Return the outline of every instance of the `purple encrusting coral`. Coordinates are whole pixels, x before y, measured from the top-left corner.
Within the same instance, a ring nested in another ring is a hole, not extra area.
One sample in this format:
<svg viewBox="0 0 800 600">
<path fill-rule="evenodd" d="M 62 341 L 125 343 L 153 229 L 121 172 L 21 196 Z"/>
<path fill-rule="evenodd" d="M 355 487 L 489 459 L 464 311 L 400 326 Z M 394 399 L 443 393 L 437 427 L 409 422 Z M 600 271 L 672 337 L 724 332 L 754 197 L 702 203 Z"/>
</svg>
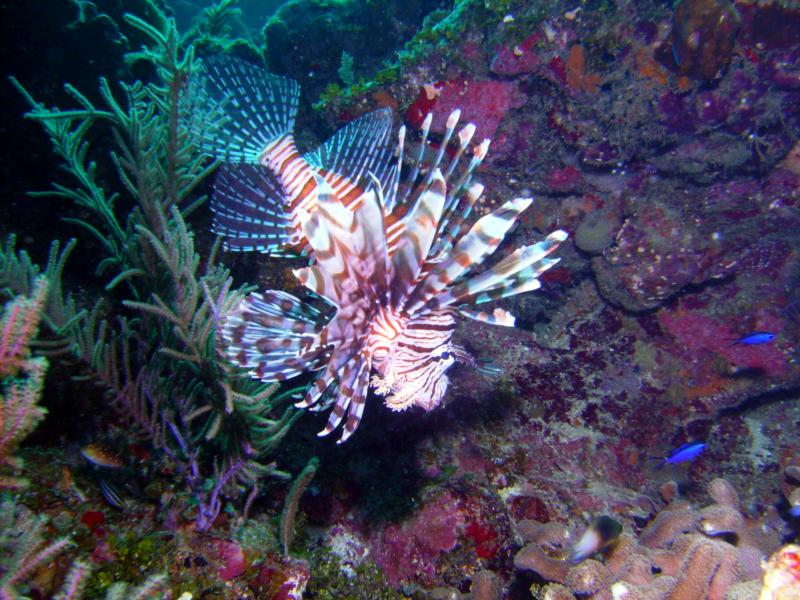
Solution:
<svg viewBox="0 0 800 600">
<path fill-rule="evenodd" d="M 614 597 L 758 598 L 762 560 L 799 530 L 791 509 L 800 507 L 800 361 L 800 38 L 800 9 L 787 2 L 686 0 L 676 3 L 457 2 L 453 8 L 434 2 L 411 2 L 400 12 L 358 11 L 356 1 L 333 10 L 311 0 L 295 0 L 270 20 L 272 70 L 304 82 L 299 131 L 331 131 L 376 108 L 388 107 L 407 128 L 407 155 L 456 154 L 457 146 L 438 147 L 451 109 L 476 125 L 475 143 L 490 136 L 493 144 L 475 177 L 486 186 L 479 218 L 511 196 L 536 198 L 497 253 L 506 253 L 560 227 L 571 236 L 557 251 L 561 262 L 541 277 L 541 292 L 499 301 L 517 316 L 517 328 L 499 328 L 472 321 L 459 324 L 454 339 L 487 368 L 454 367 L 444 405 L 431 413 L 369 410 L 354 439 L 341 448 L 313 436 L 323 422 L 308 415 L 288 430 L 272 460 L 276 469 L 298 473 L 311 456 L 320 457 L 320 468 L 299 500 L 282 480 L 231 490 L 240 463 L 220 464 L 214 478 L 199 468 L 210 452 L 202 433 L 164 455 L 145 448 L 116 416 L 99 417 L 94 397 L 81 400 L 63 383 L 48 382 L 41 402 L 58 421 L 59 406 L 49 398 L 70 394 L 68 406 L 80 405 L 85 430 L 115 443 L 126 457 L 124 474 L 87 469 L 51 440 L 87 441 L 48 418 L 44 435 L 19 452 L 32 485 L 17 502 L 51 518 L 45 543 L 74 530 L 74 544 L 49 571 L 38 568 L 27 589 L 43 598 L 56 592 L 75 557 L 93 565 L 85 596 L 96 598 L 113 579 L 134 579 L 142 571 L 168 573 L 172 598 L 186 592 L 232 598 L 456 598 L 476 600 Z M 580 534 L 600 515 L 609 515 L 623 527 L 618 543 L 576 565 L 564 560 Z M 294 284 L 283 261 L 231 259 L 243 281 L 284 289 Z M 297 42 L 323 25 L 338 53 L 319 61 Z M 658 467 L 673 449 L 700 440 L 706 449 L 690 463 Z M 104 503 L 98 482 L 105 477 L 125 499 L 125 513 Z M 404 48 L 366 50 L 387 27 Z M 432 147 L 420 150 L 416 133 L 432 112 Z M 211 237 L 199 223 L 193 233 L 199 249 L 211 247 Z M 215 47 L 200 28 L 193 34 L 199 53 Z M 736 342 L 756 331 L 775 335 L 758 345 Z M 252 56 L 254 45 L 234 44 L 236 56 Z M 182 461 L 189 465 L 191 492 L 181 483 Z M 296 509 L 277 525 L 284 504 Z"/>
</svg>

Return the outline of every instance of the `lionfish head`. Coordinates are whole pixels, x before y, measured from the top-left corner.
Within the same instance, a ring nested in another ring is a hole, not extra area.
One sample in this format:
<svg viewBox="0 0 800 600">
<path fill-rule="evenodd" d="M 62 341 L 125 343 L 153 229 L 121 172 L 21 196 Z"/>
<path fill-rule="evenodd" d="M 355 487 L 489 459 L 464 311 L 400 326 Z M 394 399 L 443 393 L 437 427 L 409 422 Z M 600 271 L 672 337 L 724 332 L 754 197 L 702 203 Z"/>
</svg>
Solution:
<svg viewBox="0 0 800 600">
<path fill-rule="evenodd" d="M 402 411 L 416 405 L 427 411 L 439 406 L 445 395 L 449 382 L 446 372 L 458 358 L 463 358 L 467 355 L 450 340 L 456 325 L 456 319 L 453 311 L 446 310 L 415 317 L 401 316 L 395 317 L 390 323 L 377 319 L 371 335 L 369 344 L 375 373 L 370 382 L 373 390 L 378 396 L 383 396 L 385 405 L 395 411 Z"/>
</svg>

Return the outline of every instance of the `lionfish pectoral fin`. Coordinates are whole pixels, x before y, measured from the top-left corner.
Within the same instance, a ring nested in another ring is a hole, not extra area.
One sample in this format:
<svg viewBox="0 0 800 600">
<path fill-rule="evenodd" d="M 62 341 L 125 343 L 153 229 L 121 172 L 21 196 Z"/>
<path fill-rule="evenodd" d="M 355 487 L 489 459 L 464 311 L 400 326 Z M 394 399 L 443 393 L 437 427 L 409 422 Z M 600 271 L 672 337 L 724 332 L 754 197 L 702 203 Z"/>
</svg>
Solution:
<svg viewBox="0 0 800 600">
<path fill-rule="evenodd" d="M 250 294 L 226 317 L 222 332 L 222 338 L 230 360 L 241 367 L 249 370 L 250 374 L 263 381 L 281 381 L 324 366 L 328 357 L 328 349 L 319 342 L 320 316 L 318 311 L 285 292 L 271 290 L 261 294 Z"/>
<path fill-rule="evenodd" d="M 492 212 L 480 218 L 473 226 L 453 247 L 449 256 L 435 267 L 436 277 L 429 278 L 425 284 L 418 287 L 409 299 L 407 310 L 417 310 L 445 290 L 455 281 L 466 276 L 474 266 L 479 264 L 496 250 L 521 213 L 529 206 L 532 200 L 525 198 L 518 198 L 506 203 Z"/>
<path fill-rule="evenodd" d="M 337 428 L 345 417 L 347 417 L 341 436 L 337 443 L 341 444 L 349 438 L 359 425 L 362 416 L 368 388 L 368 378 L 370 370 L 370 361 L 361 354 L 352 357 L 338 370 L 339 378 L 337 384 L 336 394 L 327 423 L 323 429 L 317 435 L 321 437 L 327 436 Z M 337 371 L 331 362 L 324 376 L 331 375 Z"/>
<path fill-rule="evenodd" d="M 221 125 L 210 128 L 199 123 L 192 127 L 202 149 L 217 159 L 230 162 L 258 163 L 263 150 L 273 141 L 292 132 L 298 107 L 300 90 L 299 85 L 293 80 L 270 73 L 258 66 L 233 57 L 214 56 L 203 59 L 200 76 L 203 80 L 205 91 L 211 101 L 216 102 L 223 119 Z"/>
<path fill-rule="evenodd" d="M 246 164 L 223 164 L 217 172 L 211 202 L 211 208 L 214 214 L 212 229 L 217 234 L 223 236 L 225 248 L 234 251 L 255 251 L 286 256 L 295 256 L 299 253 L 290 249 L 294 243 L 294 237 L 291 232 L 291 217 L 284 208 L 286 192 L 281 182 L 270 170 L 259 166 Z"/>
<path fill-rule="evenodd" d="M 346 178 L 355 185 L 365 188 L 367 173 L 372 172 L 386 189 L 393 177 L 394 167 L 391 159 L 393 150 L 390 145 L 392 126 L 392 109 L 385 108 L 371 112 L 353 121 L 338 131 L 329 139 L 314 151 L 305 155 L 304 159 L 314 166 Z"/>
</svg>

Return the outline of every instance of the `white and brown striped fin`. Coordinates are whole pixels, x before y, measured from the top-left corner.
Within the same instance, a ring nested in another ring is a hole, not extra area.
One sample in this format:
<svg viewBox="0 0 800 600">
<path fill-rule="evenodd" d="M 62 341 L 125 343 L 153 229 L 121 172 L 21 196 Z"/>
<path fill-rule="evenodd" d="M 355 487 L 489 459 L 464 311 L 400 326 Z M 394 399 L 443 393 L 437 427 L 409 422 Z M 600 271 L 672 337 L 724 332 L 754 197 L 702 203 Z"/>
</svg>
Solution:
<svg viewBox="0 0 800 600">
<path fill-rule="evenodd" d="M 405 125 L 401 125 L 398 131 L 397 138 L 397 144 L 395 150 L 395 155 L 396 162 L 392 172 L 392 176 L 388 184 L 384 190 L 385 196 L 384 209 L 387 215 L 392 214 L 396 206 L 399 199 L 398 195 L 402 172 L 405 147 L 406 129 Z"/>
<path fill-rule="evenodd" d="M 539 274 L 544 271 L 540 270 L 541 266 L 537 264 L 538 269 L 530 266 L 511 277 L 500 282 L 494 287 L 464 298 L 465 303 L 477 305 L 506 298 L 523 293 L 537 290 L 541 287 L 541 283 L 538 279 Z M 558 260 L 550 263 L 548 258 L 547 268 L 553 266 Z"/>
<path fill-rule="evenodd" d="M 264 68 L 233 57 L 221 56 L 203 58 L 200 76 L 203 82 L 205 93 L 211 101 L 217 103 L 219 112 L 224 116 L 221 126 L 211 129 L 196 129 L 192 132 L 198 137 L 200 147 L 216 159 L 228 162 L 257 164 L 265 147 L 278 138 L 292 132 L 298 107 L 300 90 L 299 85 L 293 80 L 269 73 Z"/>
<path fill-rule="evenodd" d="M 448 166 L 447 170 L 444 177 L 449 180 L 459 163 L 461 158 L 471 142 L 476 130 L 476 125 L 470 122 L 461 129 L 458 134 L 459 142 L 459 146 L 455 155 Z"/>
<path fill-rule="evenodd" d="M 225 163 L 218 169 L 211 199 L 211 209 L 214 214 L 212 229 L 216 234 L 223 236 L 225 248 L 234 251 L 255 251 L 277 255 L 298 255 L 290 246 L 292 241 L 290 233 L 291 221 L 290 216 L 285 210 L 286 193 L 280 180 L 269 170 L 257 165 Z"/>
<path fill-rule="evenodd" d="M 367 393 L 370 369 L 370 361 L 364 357 L 361 352 L 351 357 L 338 371 L 338 384 L 335 399 L 327 423 L 323 430 L 318 433 L 319 436 L 326 436 L 335 430 L 346 415 L 347 419 L 339 443 L 344 442 L 355 430 L 360 422 Z"/>
<path fill-rule="evenodd" d="M 483 311 L 477 310 L 464 306 L 458 306 L 457 310 L 459 314 L 473 320 L 489 324 L 511 327 L 515 326 L 515 317 L 509 312 L 500 308 L 496 308 L 490 313 Z"/>
<path fill-rule="evenodd" d="M 435 173 L 440 172 L 446 184 L 445 204 L 440 222 L 440 228 L 437 240 L 431 249 L 428 258 L 434 260 L 458 234 L 460 223 L 469 216 L 473 203 L 479 198 L 482 188 L 475 188 L 471 185 L 472 175 L 488 152 L 489 140 L 485 140 L 473 150 L 472 159 L 466 168 L 458 169 L 462 158 L 469 147 L 475 132 L 475 125 L 469 122 L 457 132 L 458 146 L 452 159 L 446 160 L 446 152 L 456 130 L 460 116 L 460 110 L 455 110 L 448 117 L 443 138 L 433 159 L 426 158 L 426 149 L 430 150 L 428 138 L 433 115 L 427 116 L 423 124 L 417 155 L 410 160 L 410 170 L 405 176 L 399 177 L 404 160 L 405 128 L 401 127 L 398 136 L 397 152 L 398 160 L 395 176 L 387 190 L 386 210 L 395 216 L 389 223 L 396 223 L 396 231 L 387 232 L 390 256 L 397 249 L 392 240 L 403 233 L 404 222 L 403 217 L 415 200 L 425 193 L 432 182 Z M 452 181 L 457 175 L 458 181 Z"/>
<path fill-rule="evenodd" d="M 433 297 L 419 310 L 423 311 L 449 306 L 456 302 L 461 302 L 471 297 L 476 297 L 480 294 L 503 286 L 505 281 L 510 280 L 515 281 L 514 276 L 528 268 L 532 268 L 531 276 L 534 280 L 543 272 L 555 265 L 559 259 L 551 259 L 545 258 L 551 253 L 568 237 L 564 231 L 558 230 L 549 235 L 541 242 L 518 249 L 482 273 L 456 284 Z M 523 286 L 518 293 L 526 291 Z"/>
<path fill-rule="evenodd" d="M 369 388 L 369 377 L 371 370 L 371 364 L 365 360 L 357 378 L 354 386 L 347 417 L 341 437 L 336 443 L 340 444 L 344 442 L 356 431 L 362 420 Z"/>
<path fill-rule="evenodd" d="M 318 204 L 315 213 L 301 217 L 303 231 L 313 252 L 316 264 L 294 271 L 299 280 L 311 290 L 340 306 L 343 300 L 348 301 L 347 295 L 358 289 L 380 301 L 384 298 L 388 283 L 385 233 L 383 222 L 383 212 L 374 188 L 368 189 L 354 204 L 354 211 L 347 207 L 339 200 L 327 182 L 319 178 L 317 182 Z"/>
<path fill-rule="evenodd" d="M 471 182 L 473 173 L 481 164 L 487 155 L 491 140 L 487 138 L 474 148 L 473 155 L 467 168 L 462 175 L 456 182 L 452 184 L 452 196 L 458 196 Z"/>
<path fill-rule="evenodd" d="M 411 171 L 407 178 L 404 187 L 404 191 L 398 199 L 398 204 L 406 204 L 411 193 L 417 185 L 417 181 L 423 166 L 423 161 L 428 144 L 428 138 L 433 118 L 433 113 L 428 113 L 423 122 L 421 130 L 421 137 L 416 158 L 412 161 Z"/>
<path fill-rule="evenodd" d="M 289 294 L 278 290 L 271 290 L 261 294 L 250 294 L 226 319 L 222 334 L 228 357 L 234 362 L 262 381 L 279 381 L 293 377 L 310 370 L 318 370 L 324 366 L 328 358 L 328 350 L 324 341 L 322 316 L 319 311 Z"/>
<path fill-rule="evenodd" d="M 503 240 L 506 234 L 519 216 L 531 203 L 532 199 L 518 198 L 509 202 L 478 220 L 466 235 L 458 240 L 450 253 L 429 273 L 424 282 L 417 287 L 409 299 L 406 310 L 413 314 L 438 294 L 494 252 Z"/>
<path fill-rule="evenodd" d="M 429 168 L 428 173 L 423 185 L 426 189 L 430 185 L 433 180 L 434 174 L 438 172 L 442 176 L 441 169 L 442 160 L 445 154 L 446 150 L 456 126 L 460 118 L 461 110 L 456 108 L 448 117 L 446 123 L 444 136 L 440 143 L 438 151 L 432 163 Z M 441 177 L 446 180 L 446 177 Z"/>
<path fill-rule="evenodd" d="M 318 410 L 327 404 L 323 400 L 332 396 L 336 391 L 336 382 L 338 375 L 336 366 L 329 361 L 326 366 L 308 388 L 302 400 L 294 404 L 296 407 L 305 409 Z"/>
<path fill-rule="evenodd" d="M 402 241 L 391 256 L 393 279 L 392 278 L 390 297 L 392 306 L 400 306 L 402 301 L 413 288 L 425 260 L 435 239 L 444 206 L 446 189 L 442 174 L 437 170 L 429 187 L 419 198 L 413 209 L 405 218 Z"/>
<path fill-rule="evenodd" d="M 433 179 L 433 175 L 437 170 L 442 172 L 448 190 L 445 213 L 453 209 L 459 196 L 470 181 L 473 172 L 484 158 L 488 149 L 489 140 L 485 140 L 474 152 L 472 161 L 456 183 L 451 181 L 464 153 L 469 146 L 475 131 L 475 124 L 467 123 L 458 133 L 458 147 L 452 159 L 446 161 L 445 157 L 460 117 L 460 110 L 456 109 L 449 115 L 445 125 L 445 131 L 438 149 L 432 160 L 426 159 L 426 150 L 430 150 L 429 134 L 433 116 L 430 112 L 424 120 L 421 130 L 421 137 L 416 156 L 410 159 L 410 171 L 398 184 L 394 200 L 388 204 L 391 210 L 397 205 L 407 204 L 425 192 Z M 397 152 L 398 156 L 398 165 L 402 164 L 404 157 L 405 129 L 401 128 Z"/>
<path fill-rule="evenodd" d="M 440 234 L 430 254 L 431 260 L 436 260 L 450 251 L 454 243 L 460 236 L 463 225 L 469 217 L 475 205 L 483 194 L 484 186 L 477 182 L 473 182 L 459 198 L 458 202 L 446 211 L 444 220 L 440 227 Z"/>
</svg>

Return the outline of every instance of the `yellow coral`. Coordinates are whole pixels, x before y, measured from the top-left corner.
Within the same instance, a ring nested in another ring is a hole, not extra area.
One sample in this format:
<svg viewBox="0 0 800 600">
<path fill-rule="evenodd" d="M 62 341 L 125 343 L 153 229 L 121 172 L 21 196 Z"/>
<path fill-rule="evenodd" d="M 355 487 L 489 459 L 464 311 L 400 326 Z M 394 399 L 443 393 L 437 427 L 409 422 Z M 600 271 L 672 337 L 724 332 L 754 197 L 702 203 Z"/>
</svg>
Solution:
<svg viewBox="0 0 800 600">
<path fill-rule="evenodd" d="M 787 545 L 774 554 L 765 565 L 764 585 L 758 600 L 800 600 L 800 545 Z"/>
</svg>

